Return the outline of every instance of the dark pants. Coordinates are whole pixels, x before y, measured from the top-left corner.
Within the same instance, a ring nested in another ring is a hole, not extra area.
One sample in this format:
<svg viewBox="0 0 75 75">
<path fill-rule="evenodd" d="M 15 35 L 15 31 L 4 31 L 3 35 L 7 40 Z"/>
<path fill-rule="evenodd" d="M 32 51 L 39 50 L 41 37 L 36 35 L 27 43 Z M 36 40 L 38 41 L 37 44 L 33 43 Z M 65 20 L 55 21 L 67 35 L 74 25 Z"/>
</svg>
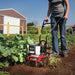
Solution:
<svg viewBox="0 0 75 75">
<path fill-rule="evenodd" d="M 53 50 L 53 54 L 57 54 L 58 55 L 59 54 L 58 41 L 58 35 L 57 37 L 58 31 L 58 24 L 60 28 L 60 32 L 61 46 L 61 50 L 63 53 L 67 53 L 68 50 L 67 49 L 66 36 L 65 31 L 66 33 L 66 26 L 65 28 L 66 20 L 62 19 L 64 18 L 61 19 L 57 17 L 58 18 L 52 17 L 51 18 L 51 22 L 55 24 L 52 24 L 51 27 L 52 29 L 53 27 L 59 19 L 60 19 L 60 20 L 52 32 L 52 42 Z"/>
</svg>

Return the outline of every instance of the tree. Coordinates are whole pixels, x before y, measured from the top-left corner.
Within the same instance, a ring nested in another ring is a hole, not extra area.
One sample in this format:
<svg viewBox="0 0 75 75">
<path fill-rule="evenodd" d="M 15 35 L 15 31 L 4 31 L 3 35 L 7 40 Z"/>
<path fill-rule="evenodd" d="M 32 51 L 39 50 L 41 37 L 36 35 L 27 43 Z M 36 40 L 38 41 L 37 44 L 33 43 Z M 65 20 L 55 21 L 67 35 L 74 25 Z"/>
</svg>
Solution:
<svg viewBox="0 0 75 75">
<path fill-rule="evenodd" d="M 31 23 L 27 23 L 27 26 L 34 26 L 34 23 L 32 21 Z"/>
<path fill-rule="evenodd" d="M 32 21 L 31 23 L 27 23 L 27 26 L 34 26 L 34 23 Z M 31 27 L 27 27 L 28 32 L 30 29 L 31 31 Z"/>
</svg>

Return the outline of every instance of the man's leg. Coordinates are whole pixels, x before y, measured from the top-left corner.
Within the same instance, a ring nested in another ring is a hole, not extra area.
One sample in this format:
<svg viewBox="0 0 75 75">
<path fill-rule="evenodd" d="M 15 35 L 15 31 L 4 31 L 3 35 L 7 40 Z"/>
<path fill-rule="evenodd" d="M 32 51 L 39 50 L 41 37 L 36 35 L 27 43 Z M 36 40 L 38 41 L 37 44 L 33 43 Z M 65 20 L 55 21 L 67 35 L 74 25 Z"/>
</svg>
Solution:
<svg viewBox="0 0 75 75">
<path fill-rule="evenodd" d="M 66 20 L 62 19 L 61 19 L 59 23 L 60 29 L 61 42 L 61 49 L 62 53 L 66 53 L 66 55 L 68 51 L 67 48 L 66 35 L 66 29 L 65 24 L 66 26 Z"/>
<path fill-rule="evenodd" d="M 57 54 L 59 54 L 58 45 L 58 35 L 57 37 L 58 31 L 58 25 L 57 25 L 52 32 L 52 42 L 53 50 L 53 54 L 59 55 Z M 51 24 L 51 28 L 53 28 L 56 23 L 56 19 L 53 17 L 51 17 L 51 23 L 55 23 L 53 24 Z"/>
</svg>

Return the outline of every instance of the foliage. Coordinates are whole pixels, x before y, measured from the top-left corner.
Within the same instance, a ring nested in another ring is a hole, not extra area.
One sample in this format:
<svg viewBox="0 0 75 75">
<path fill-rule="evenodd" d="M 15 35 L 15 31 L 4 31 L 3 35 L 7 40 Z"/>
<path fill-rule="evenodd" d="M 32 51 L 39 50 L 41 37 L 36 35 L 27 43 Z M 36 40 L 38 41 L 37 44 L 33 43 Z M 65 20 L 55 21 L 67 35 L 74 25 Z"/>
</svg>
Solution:
<svg viewBox="0 0 75 75">
<path fill-rule="evenodd" d="M 38 28 L 36 27 L 28 27 L 27 29 L 27 33 L 30 34 L 38 34 Z M 46 27 L 44 28 L 43 29 L 42 35 L 43 34 L 48 34 L 49 30 L 50 32 L 50 27 Z M 34 26 L 34 25 L 33 21 L 32 23 L 28 23 L 27 26 Z"/>
<path fill-rule="evenodd" d="M 9 66 L 7 65 L 11 64 L 11 65 L 16 62 L 21 62 L 19 63 L 24 62 L 26 61 L 27 53 L 27 49 L 26 44 L 37 44 L 35 43 L 39 42 L 39 38 L 37 34 L 25 35 L 24 36 L 20 35 L 10 35 L 9 37 L 5 37 L 7 36 L 5 35 L 0 34 L 0 56 L 4 57 L 4 61 L 0 61 L 1 62 L 3 63 L 1 63 L 0 63 L 0 67 Z M 71 45 L 75 46 L 75 35 L 69 34 L 70 33 L 66 34 L 67 42 L 68 46 Z M 48 47 L 50 45 L 52 45 L 51 33 L 48 38 L 48 44 L 47 42 Z M 45 39 L 46 35 L 47 34 L 42 34 L 42 38 L 40 39 L 45 40 L 47 39 Z M 61 46 L 60 37 L 58 35 L 59 45 L 59 49 Z M 37 42 L 34 42 L 35 41 Z M 2 66 L 1 65 L 2 64 Z"/>
<path fill-rule="evenodd" d="M 27 23 L 27 26 L 33 26 L 34 24 L 32 21 L 31 23 Z"/>
<path fill-rule="evenodd" d="M 28 27 L 27 29 L 27 33 L 30 34 L 37 34 L 38 32 L 38 28 L 34 27 Z M 27 26 L 34 26 L 34 23 L 32 21 L 31 23 L 27 23 Z"/>
<path fill-rule="evenodd" d="M 0 62 L 0 68 L 7 67 L 8 67 L 9 63 L 9 62 L 5 60 L 2 62 Z"/>
<path fill-rule="evenodd" d="M 72 34 L 72 28 L 69 28 L 66 30 L 68 34 Z"/>
<path fill-rule="evenodd" d="M 56 64 L 57 66 L 57 62 L 62 60 L 59 58 L 54 57 L 50 57 L 49 59 L 50 61 L 50 65 Z"/>
<path fill-rule="evenodd" d="M 27 26 L 34 26 L 34 23 L 32 21 L 31 23 L 27 23 Z M 28 33 L 30 31 L 32 27 L 27 27 Z"/>
<path fill-rule="evenodd" d="M 75 34 L 68 34 L 66 35 L 68 47 L 69 46 L 72 45 L 70 46 L 75 46 Z"/>
<path fill-rule="evenodd" d="M 9 72 L 4 71 L 0 71 L 0 75 L 10 75 Z"/>
<path fill-rule="evenodd" d="M 66 37 L 68 47 L 69 46 L 75 46 L 75 34 L 67 34 L 66 32 Z M 31 37 L 31 39 L 35 40 L 33 41 L 39 42 L 39 36 L 36 34 L 28 34 L 30 35 L 25 35 L 23 36 L 27 38 L 27 36 Z M 48 39 L 48 43 L 46 44 L 51 45 L 52 45 L 52 35 L 51 34 L 49 35 L 47 41 Z M 61 42 L 60 35 L 58 35 L 59 47 L 60 49 L 61 47 Z M 41 39 L 42 40 L 46 40 L 46 38 L 45 38 L 47 34 L 42 34 Z"/>
<path fill-rule="evenodd" d="M 3 35 L 0 35 L 0 38 L 3 40 L 0 40 L 0 56 L 4 57 L 6 61 L 9 64 L 9 63 L 12 64 L 14 62 L 15 63 L 15 62 L 20 62 L 21 63 L 21 62 L 25 62 L 26 61 L 26 57 L 27 57 L 27 47 L 26 44 L 34 44 L 34 41 L 30 37 L 24 38 L 22 35 L 15 35 L 15 37 L 11 37 L 11 38 L 10 37 L 6 38 Z M 4 66 L 4 64 L 2 64 L 2 66 Z M 9 38 L 10 38 L 10 39 Z M 4 62 L 4 61 L 3 62 Z M 1 66 L 1 65 L 0 65 Z"/>
<path fill-rule="evenodd" d="M 32 28 L 28 28 L 28 32 L 26 33 L 31 34 L 38 34 L 38 28 L 34 27 L 30 27 Z"/>
<path fill-rule="evenodd" d="M 49 27 L 45 27 L 42 32 L 42 34 L 48 34 L 51 28 Z"/>
</svg>

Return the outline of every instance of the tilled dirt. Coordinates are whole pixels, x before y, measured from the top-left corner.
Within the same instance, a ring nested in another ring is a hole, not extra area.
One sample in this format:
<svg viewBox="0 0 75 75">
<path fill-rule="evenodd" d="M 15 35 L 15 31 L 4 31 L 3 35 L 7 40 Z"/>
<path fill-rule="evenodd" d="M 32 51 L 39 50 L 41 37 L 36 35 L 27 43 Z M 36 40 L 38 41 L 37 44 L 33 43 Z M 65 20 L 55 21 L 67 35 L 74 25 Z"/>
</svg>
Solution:
<svg viewBox="0 0 75 75">
<path fill-rule="evenodd" d="M 15 64 L 14 66 L 10 66 L 6 68 L 0 69 L 3 71 L 7 71 L 11 74 L 9 75 L 75 75 L 75 46 L 70 46 L 72 47 L 68 47 L 69 51 L 68 53 L 68 57 L 64 58 L 60 56 L 59 55 L 59 59 L 60 57 L 62 62 L 57 64 L 57 66 L 55 67 L 49 67 L 51 66 L 47 67 L 49 66 L 45 67 L 35 67 L 27 65 L 25 64 L 27 63 L 23 64 Z"/>
</svg>

